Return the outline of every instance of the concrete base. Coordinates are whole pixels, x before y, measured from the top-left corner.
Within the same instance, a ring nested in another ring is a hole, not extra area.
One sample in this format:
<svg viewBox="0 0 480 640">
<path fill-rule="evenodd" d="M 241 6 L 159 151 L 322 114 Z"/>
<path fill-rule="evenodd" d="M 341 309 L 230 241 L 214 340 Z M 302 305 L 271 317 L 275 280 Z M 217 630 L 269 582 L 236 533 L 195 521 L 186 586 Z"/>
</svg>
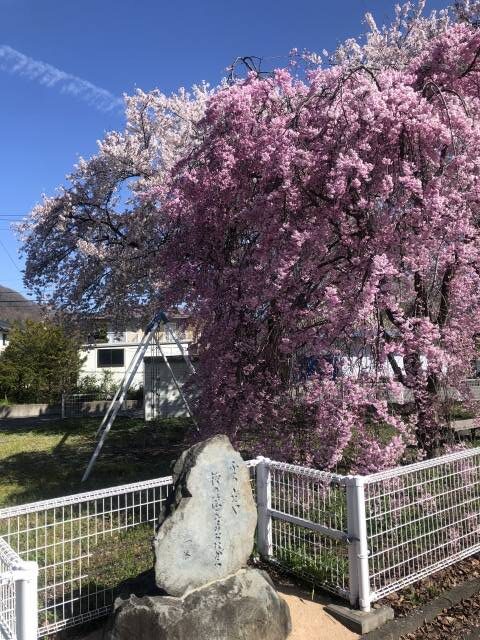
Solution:
<svg viewBox="0 0 480 640">
<path fill-rule="evenodd" d="M 350 630 L 362 635 L 376 629 L 390 620 L 394 619 L 394 612 L 392 608 L 387 606 L 376 608 L 372 608 L 370 612 L 365 612 L 341 605 L 335 604 L 330 604 L 326 606 L 326 611 Z"/>
</svg>

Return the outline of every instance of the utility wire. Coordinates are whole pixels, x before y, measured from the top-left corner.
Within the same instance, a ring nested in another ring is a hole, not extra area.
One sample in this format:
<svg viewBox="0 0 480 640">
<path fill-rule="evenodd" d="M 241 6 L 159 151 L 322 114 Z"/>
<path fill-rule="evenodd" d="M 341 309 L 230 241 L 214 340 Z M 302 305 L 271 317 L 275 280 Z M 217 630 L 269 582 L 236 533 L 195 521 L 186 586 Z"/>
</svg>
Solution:
<svg viewBox="0 0 480 640">
<path fill-rule="evenodd" d="M 2 240 L 0 238 L 0 246 L 2 247 L 12 263 L 19 273 L 23 273 L 22 272 L 12 257 L 7 248 L 4 244 Z"/>
</svg>

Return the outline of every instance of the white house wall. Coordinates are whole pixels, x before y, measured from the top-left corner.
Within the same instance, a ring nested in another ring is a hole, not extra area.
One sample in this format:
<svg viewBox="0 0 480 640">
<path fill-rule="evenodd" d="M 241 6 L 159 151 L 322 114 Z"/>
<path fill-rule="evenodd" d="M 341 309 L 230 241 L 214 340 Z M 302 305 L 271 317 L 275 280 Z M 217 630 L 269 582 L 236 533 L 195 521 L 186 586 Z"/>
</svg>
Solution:
<svg viewBox="0 0 480 640">
<path fill-rule="evenodd" d="M 144 404 L 145 420 L 149 421 L 156 418 L 179 417 L 188 417 L 188 411 L 169 370 L 161 358 L 146 358 L 145 363 Z M 168 362 L 178 383 L 182 388 L 190 374 L 185 361 L 177 358 Z M 182 389 L 189 403 L 193 398 L 192 389 Z"/>
<path fill-rule="evenodd" d="M 137 350 L 139 342 L 127 342 L 125 343 L 111 343 L 97 344 L 93 346 L 88 345 L 84 345 L 81 351 L 81 355 L 86 357 L 85 361 L 82 366 L 80 374 L 81 377 L 94 376 L 99 380 L 105 370 L 110 371 L 115 382 L 120 383 Z M 120 348 L 124 349 L 124 367 L 98 367 L 97 352 L 101 349 L 115 349 Z M 142 360 L 136 373 L 132 384 L 132 388 L 137 388 L 144 385 L 144 363 Z M 177 345 L 169 343 L 163 343 L 162 349 L 167 357 L 181 355 Z M 153 355 L 151 347 L 148 347 L 145 358 Z M 188 352 L 188 343 L 184 342 L 181 347 Z"/>
</svg>

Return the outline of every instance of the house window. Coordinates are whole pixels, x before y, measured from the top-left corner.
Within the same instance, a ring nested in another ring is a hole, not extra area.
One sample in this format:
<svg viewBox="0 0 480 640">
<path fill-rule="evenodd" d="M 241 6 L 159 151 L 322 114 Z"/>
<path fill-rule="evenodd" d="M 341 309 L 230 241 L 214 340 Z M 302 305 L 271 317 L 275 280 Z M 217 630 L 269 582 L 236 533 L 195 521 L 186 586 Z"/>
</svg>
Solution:
<svg viewBox="0 0 480 640">
<path fill-rule="evenodd" d="M 98 349 L 97 354 L 97 367 L 101 368 L 104 367 L 124 367 L 124 349 Z"/>
</svg>

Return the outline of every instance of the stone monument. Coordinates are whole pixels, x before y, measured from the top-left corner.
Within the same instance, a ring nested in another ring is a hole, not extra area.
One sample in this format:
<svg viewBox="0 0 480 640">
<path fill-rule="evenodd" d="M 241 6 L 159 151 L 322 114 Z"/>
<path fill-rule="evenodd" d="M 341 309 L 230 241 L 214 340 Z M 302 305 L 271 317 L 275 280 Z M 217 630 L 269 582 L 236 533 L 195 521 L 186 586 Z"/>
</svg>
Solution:
<svg viewBox="0 0 480 640">
<path fill-rule="evenodd" d="M 198 444 L 183 453 L 175 465 L 173 472 L 174 489 L 165 508 L 154 540 L 156 585 L 166 594 L 117 599 L 107 635 L 110 640 L 263 640 L 285 640 L 291 631 L 290 614 L 285 601 L 279 597 L 268 575 L 261 571 L 245 567 L 253 548 L 257 514 L 250 483 L 249 470 L 226 436 L 219 435 Z"/>
<path fill-rule="evenodd" d="M 223 578 L 234 573 L 244 566 L 252 553 L 257 516 L 257 512 L 250 484 L 249 472 L 239 453 L 234 450 L 226 436 L 217 436 L 190 448 L 180 457 L 173 470 L 174 486 L 173 498 L 165 513 L 154 542 L 156 561 L 155 569 L 157 585 L 171 595 L 180 596 L 211 581 Z"/>
</svg>

